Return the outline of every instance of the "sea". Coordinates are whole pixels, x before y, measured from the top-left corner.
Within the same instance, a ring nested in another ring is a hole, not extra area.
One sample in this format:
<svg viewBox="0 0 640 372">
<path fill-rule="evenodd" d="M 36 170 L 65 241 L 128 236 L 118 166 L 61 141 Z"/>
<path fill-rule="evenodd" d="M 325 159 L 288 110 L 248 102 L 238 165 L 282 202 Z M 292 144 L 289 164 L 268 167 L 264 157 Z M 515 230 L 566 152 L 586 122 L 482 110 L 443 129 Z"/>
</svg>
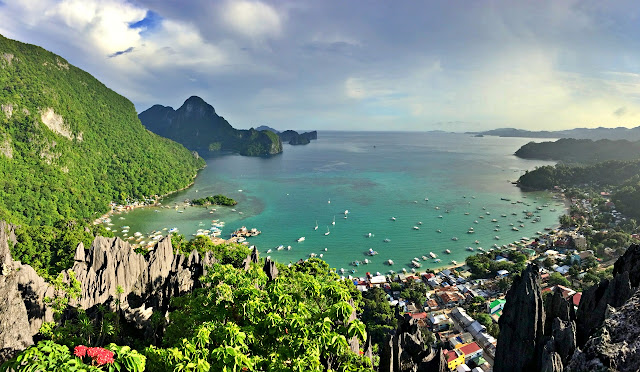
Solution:
<svg viewBox="0 0 640 372">
<path fill-rule="evenodd" d="M 477 137 L 467 134 L 420 132 L 364 132 L 320 131 L 317 140 L 302 146 L 284 145 L 283 154 L 267 158 L 221 155 L 206 159 L 207 167 L 200 171 L 193 186 L 163 199 L 161 207 L 148 207 L 113 216 L 111 228 L 124 239 L 123 226 L 129 226 L 129 234 L 175 228 L 189 239 L 200 229 L 208 229 L 214 220 L 225 222 L 221 237 L 226 238 L 236 229 L 244 226 L 262 231 L 259 236 L 247 238 L 250 245 L 257 245 L 260 255 L 286 264 L 316 255 L 340 272 L 355 275 L 409 271 L 419 264 L 418 271 L 463 263 L 468 255 L 518 241 L 524 237 L 533 238 L 545 228 L 557 228 L 559 216 L 566 212 L 563 200 L 549 192 L 525 192 L 512 183 L 524 172 L 553 162 L 520 159 L 513 155 L 517 148 L 533 140 L 525 138 Z M 184 200 L 223 193 L 239 202 L 235 207 L 184 207 Z M 439 261 L 429 255 L 432 251 Z"/>
</svg>

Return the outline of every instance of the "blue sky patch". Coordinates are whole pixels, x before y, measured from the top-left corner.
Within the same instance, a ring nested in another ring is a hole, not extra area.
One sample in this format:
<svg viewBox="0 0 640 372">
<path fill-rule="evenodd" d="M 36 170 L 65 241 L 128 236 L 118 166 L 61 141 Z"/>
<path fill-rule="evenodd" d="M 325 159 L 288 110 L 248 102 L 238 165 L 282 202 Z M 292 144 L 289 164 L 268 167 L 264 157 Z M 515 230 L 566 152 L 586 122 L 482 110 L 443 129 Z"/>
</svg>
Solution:
<svg viewBox="0 0 640 372">
<path fill-rule="evenodd" d="M 143 33 L 152 31 L 157 28 L 160 24 L 163 18 L 159 14 L 149 10 L 143 19 L 137 22 L 131 23 L 129 24 L 129 28 L 134 29 L 145 29 Z"/>
</svg>

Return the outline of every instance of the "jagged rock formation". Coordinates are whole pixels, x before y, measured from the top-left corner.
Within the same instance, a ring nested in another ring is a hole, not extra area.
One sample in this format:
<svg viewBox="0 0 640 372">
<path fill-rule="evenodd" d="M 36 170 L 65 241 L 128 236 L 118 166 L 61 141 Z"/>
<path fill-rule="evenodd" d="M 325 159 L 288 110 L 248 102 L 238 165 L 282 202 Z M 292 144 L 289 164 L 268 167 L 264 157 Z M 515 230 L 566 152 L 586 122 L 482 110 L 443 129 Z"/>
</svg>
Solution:
<svg viewBox="0 0 640 372">
<path fill-rule="evenodd" d="M 538 346 L 543 338 L 545 315 L 540 284 L 540 276 L 538 266 L 531 263 L 522 273 L 520 277 L 515 279 L 506 296 L 506 303 L 499 321 L 501 331 L 496 350 L 494 372 L 506 371 L 531 371 L 538 370 Z"/>
<path fill-rule="evenodd" d="M 557 290 L 546 304 L 545 311 L 540 313 L 542 302 L 539 285 L 535 284 L 538 280 L 537 267 L 530 265 L 523 273 L 521 278 L 515 281 L 507 296 L 507 300 L 500 321 L 501 330 L 495 360 L 494 371 L 525 371 L 529 370 L 556 371 L 612 370 L 617 371 L 638 371 L 640 364 L 640 294 L 637 290 L 640 283 L 640 245 L 631 245 L 623 256 L 615 262 L 613 280 L 605 280 L 583 292 L 578 310 L 574 314 L 573 307 Z M 540 323 L 544 332 L 540 334 Z"/>
<path fill-rule="evenodd" d="M 15 237 L 12 226 L 0 220 L 0 292 L 2 295 L 0 298 L 0 363 L 10 358 L 17 352 L 33 344 L 32 336 L 30 326 L 27 315 L 27 310 L 18 287 L 20 272 L 16 270 L 19 268 L 20 264 L 14 264 L 9 251 L 9 244 L 15 244 Z"/>
<path fill-rule="evenodd" d="M 577 351 L 566 369 L 572 371 L 639 371 L 640 364 L 640 291 L 636 291 L 629 301 L 618 309 L 610 307 L 602 328 L 588 340 L 582 351 Z"/>
<path fill-rule="evenodd" d="M 398 328 L 395 334 L 391 335 L 380 351 L 380 359 L 379 372 L 443 372 L 448 371 L 446 360 L 444 355 L 442 349 L 435 350 L 430 347 L 426 346 L 416 319 L 412 319 L 408 314 L 400 318 L 396 307 L 396 315 L 399 319 Z"/>
<path fill-rule="evenodd" d="M 273 262 L 270 258 L 266 258 L 264 266 L 263 269 L 267 276 L 270 281 L 275 279 L 276 278 L 278 274 L 278 270 L 274 261 Z"/>
</svg>

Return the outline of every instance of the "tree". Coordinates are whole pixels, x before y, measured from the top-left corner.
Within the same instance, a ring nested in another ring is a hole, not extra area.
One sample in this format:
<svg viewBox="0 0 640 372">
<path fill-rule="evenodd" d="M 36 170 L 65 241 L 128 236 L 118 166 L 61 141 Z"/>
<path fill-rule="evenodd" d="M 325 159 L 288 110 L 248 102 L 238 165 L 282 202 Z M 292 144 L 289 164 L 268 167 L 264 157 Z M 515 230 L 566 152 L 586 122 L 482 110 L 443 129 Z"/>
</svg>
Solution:
<svg viewBox="0 0 640 372">
<path fill-rule="evenodd" d="M 550 276 L 548 280 L 548 283 L 553 286 L 558 285 L 566 286 L 566 287 L 570 286 L 570 283 L 564 276 L 557 272 L 553 272 Z"/>
</svg>

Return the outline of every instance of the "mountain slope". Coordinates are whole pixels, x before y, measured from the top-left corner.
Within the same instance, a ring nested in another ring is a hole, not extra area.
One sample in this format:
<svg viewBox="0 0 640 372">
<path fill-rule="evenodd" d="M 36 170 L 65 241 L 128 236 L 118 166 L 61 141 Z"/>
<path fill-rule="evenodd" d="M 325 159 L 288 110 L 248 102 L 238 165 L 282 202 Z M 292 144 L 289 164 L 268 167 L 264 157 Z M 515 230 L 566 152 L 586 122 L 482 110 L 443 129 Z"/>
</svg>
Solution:
<svg viewBox="0 0 640 372">
<path fill-rule="evenodd" d="M 234 129 L 223 117 L 217 115 L 214 108 L 199 97 L 193 96 L 185 101 L 181 107 L 176 110 L 168 106 L 155 105 L 139 114 L 139 118 L 145 127 L 156 134 L 175 140 L 192 150 L 201 151 L 227 151 L 236 152 L 242 155 L 253 156 L 273 155 L 282 152 L 282 144 L 277 134 L 267 131 L 258 131 L 253 129 L 245 130 Z"/>
<path fill-rule="evenodd" d="M 597 140 L 601 139 L 620 140 L 624 139 L 632 141 L 636 141 L 640 140 L 640 126 L 632 128 L 621 127 L 611 128 L 600 127 L 596 128 L 576 128 L 567 130 L 551 131 L 532 131 L 513 128 L 502 128 L 481 132 L 470 132 L 468 133 L 504 137 L 546 138 L 563 138 L 586 139 Z"/>
<path fill-rule="evenodd" d="M 138 119 L 133 103 L 111 90 L 87 73 L 71 65 L 64 59 L 39 47 L 11 40 L 0 35 L 0 185 L 0 218 L 31 225 L 50 225 L 59 220 L 80 219 L 89 220 L 106 211 L 109 202 L 166 193 L 188 185 L 204 161 L 195 157 L 181 145 L 145 130 Z"/>
</svg>

